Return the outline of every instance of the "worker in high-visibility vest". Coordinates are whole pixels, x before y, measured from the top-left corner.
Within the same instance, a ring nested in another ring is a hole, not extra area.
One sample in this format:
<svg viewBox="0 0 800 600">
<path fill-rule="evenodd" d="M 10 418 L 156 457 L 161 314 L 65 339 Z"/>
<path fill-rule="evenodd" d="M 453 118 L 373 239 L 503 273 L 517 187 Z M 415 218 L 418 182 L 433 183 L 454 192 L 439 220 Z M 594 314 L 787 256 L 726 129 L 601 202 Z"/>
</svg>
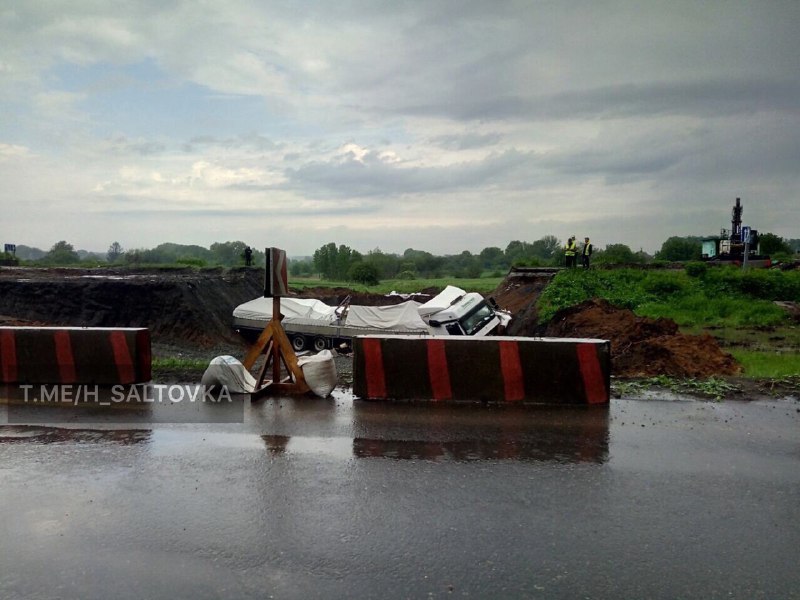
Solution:
<svg viewBox="0 0 800 600">
<path fill-rule="evenodd" d="M 574 268 L 576 266 L 577 246 L 575 242 L 575 236 L 569 238 L 567 243 L 565 247 L 565 257 L 566 267 L 570 268 Z"/>
<path fill-rule="evenodd" d="M 582 257 L 582 264 L 583 268 L 588 269 L 590 266 L 590 258 L 592 254 L 593 250 L 593 246 L 591 242 L 589 237 L 585 237 L 584 243 L 581 255 Z"/>
</svg>

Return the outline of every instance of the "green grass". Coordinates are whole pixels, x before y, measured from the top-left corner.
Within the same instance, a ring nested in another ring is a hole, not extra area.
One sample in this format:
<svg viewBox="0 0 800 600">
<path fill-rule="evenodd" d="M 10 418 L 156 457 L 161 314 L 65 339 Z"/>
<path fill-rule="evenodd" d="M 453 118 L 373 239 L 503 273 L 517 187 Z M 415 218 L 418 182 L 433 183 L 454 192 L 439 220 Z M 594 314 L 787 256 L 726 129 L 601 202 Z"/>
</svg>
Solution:
<svg viewBox="0 0 800 600">
<path fill-rule="evenodd" d="M 448 285 L 452 285 L 466 290 L 487 294 L 493 291 L 502 281 L 503 277 L 487 277 L 472 279 L 446 278 L 403 280 L 399 279 L 391 280 L 385 280 L 376 285 L 370 286 L 344 281 L 334 281 L 311 278 L 289 278 L 289 287 L 301 290 L 306 288 L 321 287 L 340 287 L 350 289 L 357 292 L 384 294 L 394 291 L 401 293 L 409 293 L 418 292 L 427 288 L 433 288 L 442 289 Z"/>
<path fill-rule="evenodd" d="M 689 295 L 675 298 L 671 301 L 660 301 L 646 302 L 638 306 L 635 311 L 638 315 L 654 318 L 664 317 L 672 319 L 682 327 L 771 327 L 783 324 L 786 319 L 786 312 L 769 301 L 735 297 L 710 297 L 698 291 Z"/>
<path fill-rule="evenodd" d="M 559 310 L 591 298 L 603 298 L 617 306 L 630 309 L 642 316 L 671 318 L 683 327 L 772 327 L 786 323 L 787 317 L 784 311 L 773 304 L 773 300 L 800 300 L 800 273 L 762 270 L 742 272 L 739 268 L 707 269 L 705 276 L 691 277 L 684 271 L 651 271 L 636 269 L 607 270 L 595 269 L 589 271 L 573 270 L 560 272 L 540 297 L 539 312 L 542 319 L 549 319 Z"/>
<path fill-rule="evenodd" d="M 208 367 L 209 361 L 204 359 L 196 359 L 173 357 L 152 357 L 152 367 L 153 371 L 186 370 L 204 371 Z"/>
<path fill-rule="evenodd" d="M 780 379 L 785 377 L 800 376 L 800 354 L 792 352 L 757 351 L 753 350 L 731 349 L 730 352 L 743 367 L 744 376 L 755 379 Z"/>
</svg>

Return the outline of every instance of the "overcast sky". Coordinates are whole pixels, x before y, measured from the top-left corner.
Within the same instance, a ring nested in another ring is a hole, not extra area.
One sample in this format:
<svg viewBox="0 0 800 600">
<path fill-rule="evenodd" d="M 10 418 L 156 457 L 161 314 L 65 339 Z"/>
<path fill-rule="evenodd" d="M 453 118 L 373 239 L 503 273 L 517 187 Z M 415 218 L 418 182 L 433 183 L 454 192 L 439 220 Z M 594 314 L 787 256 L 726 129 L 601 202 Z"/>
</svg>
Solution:
<svg viewBox="0 0 800 600">
<path fill-rule="evenodd" d="M 728 225 L 734 198 L 742 197 L 745 225 L 790 238 L 800 238 L 800 1 L 605 2 L 533 1 L 319 1 L 1 0 L 0 13 L 0 241 L 48 248 L 63 238 L 79 248 L 103 251 L 115 240 L 125 248 L 152 247 L 164 241 L 201 244 L 240 239 L 258 247 L 279 246 L 292 255 L 308 254 L 330 240 L 365 251 L 401 252 L 410 247 L 442 255 L 552 236 L 591 235 L 597 247 L 616 242 L 654 252 L 669 235 L 708 235 Z"/>
</svg>

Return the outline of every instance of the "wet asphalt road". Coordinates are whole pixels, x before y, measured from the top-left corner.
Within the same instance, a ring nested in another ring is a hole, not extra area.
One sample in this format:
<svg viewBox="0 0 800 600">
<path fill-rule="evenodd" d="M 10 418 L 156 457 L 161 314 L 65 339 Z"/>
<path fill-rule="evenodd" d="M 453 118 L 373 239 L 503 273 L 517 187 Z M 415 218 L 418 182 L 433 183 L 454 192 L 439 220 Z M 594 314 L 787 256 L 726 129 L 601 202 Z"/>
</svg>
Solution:
<svg viewBox="0 0 800 600">
<path fill-rule="evenodd" d="M 68 423 L 0 426 L 0 597 L 5 598 L 774 598 L 800 598 L 800 403 L 793 400 L 748 403 L 639 400 L 614 400 L 609 408 L 542 408 L 369 404 L 338 394 L 335 400 L 277 399 L 244 405 L 243 424 Z"/>
</svg>

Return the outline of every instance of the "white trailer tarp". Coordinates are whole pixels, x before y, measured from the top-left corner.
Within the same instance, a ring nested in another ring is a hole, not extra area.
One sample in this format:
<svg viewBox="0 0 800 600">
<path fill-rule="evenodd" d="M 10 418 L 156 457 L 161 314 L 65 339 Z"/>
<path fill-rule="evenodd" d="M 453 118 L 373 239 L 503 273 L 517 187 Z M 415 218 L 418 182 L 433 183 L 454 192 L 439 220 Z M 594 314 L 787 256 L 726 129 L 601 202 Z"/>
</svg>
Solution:
<svg viewBox="0 0 800 600">
<path fill-rule="evenodd" d="M 386 329 L 397 331 L 418 332 L 422 331 L 427 332 L 428 328 L 417 312 L 418 308 L 421 304 L 415 301 L 407 301 L 396 305 L 386 306 L 372 306 L 350 305 L 345 324 L 349 327 L 356 327 Z"/>
<path fill-rule="evenodd" d="M 315 319 L 327 323 L 335 318 L 335 307 L 330 306 L 317 299 L 302 299 L 283 297 L 280 301 L 280 311 L 286 318 L 300 318 Z M 237 306 L 233 313 L 234 318 L 264 321 L 272 320 L 272 297 L 260 297 Z"/>
<path fill-rule="evenodd" d="M 407 301 L 396 305 L 384 306 L 371 306 L 351 305 L 347 308 L 345 321 L 339 321 L 335 315 L 336 308 L 315 299 L 301 299 L 282 297 L 280 307 L 281 312 L 286 318 L 284 323 L 332 325 L 339 327 L 347 327 L 392 330 L 402 332 L 427 332 L 428 328 L 417 312 L 421 304 L 415 301 Z M 260 297 L 240 305 L 233 312 L 233 318 L 266 323 L 272 318 L 272 298 Z"/>
</svg>

